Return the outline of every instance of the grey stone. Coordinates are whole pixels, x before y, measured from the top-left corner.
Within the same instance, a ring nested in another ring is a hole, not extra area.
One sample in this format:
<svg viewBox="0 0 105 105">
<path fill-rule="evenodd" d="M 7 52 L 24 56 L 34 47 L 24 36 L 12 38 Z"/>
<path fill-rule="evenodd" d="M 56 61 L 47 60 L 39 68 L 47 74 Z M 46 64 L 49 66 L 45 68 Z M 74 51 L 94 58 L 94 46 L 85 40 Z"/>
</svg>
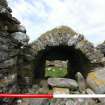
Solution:
<svg viewBox="0 0 105 105">
<path fill-rule="evenodd" d="M 18 31 L 21 32 L 26 33 L 26 29 L 23 25 L 19 25 L 18 27 Z"/>
<path fill-rule="evenodd" d="M 24 26 L 18 24 L 14 24 L 13 26 L 13 24 L 9 24 L 8 26 L 8 30 L 7 31 L 11 33 L 18 32 L 26 33 L 26 30 Z"/>
<path fill-rule="evenodd" d="M 12 65 L 12 67 L 16 65 L 17 58 L 15 58 L 17 57 L 6 60 L 3 62 L 1 63 L 3 64 L 0 64 L 1 65 L 4 65 L 6 67 L 11 67 Z"/>
<path fill-rule="evenodd" d="M 81 73 L 79 72 L 77 72 L 76 76 L 79 87 L 79 91 L 81 92 L 85 91 L 86 87 L 86 83 L 85 79 Z"/>
<path fill-rule="evenodd" d="M 67 99 L 54 99 L 50 100 L 49 104 L 50 102 L 50 105 L 65 105 L 65 104 L 67 101 Z"/>
<path fill-rule="evenodd" d="M 79 41 L 83 40 L 84 38 L 82 35 L 78 34 L 76 35 L 74 35 L 68 42 L 68 46 L 72 46 L 76 45 Z"/>
<path fill-rule="evenodd" d="M 27 45 L 29 40 L 29 38 L 25 33 L 19 32 L 14 32 L 16 33 L 12 33 L 11 35 L 14 39 L 19 40 L 17 41 L 23 45 Z"/>
<path fill-rule="evenodd" d="M 76 103 L 72 100 L 68 100 L 66 103 L 66 105 L 76 105 Z"/>
<path fill-rule="evenodd" d="M 0 87 L 5 87 L 16 82 L 17 76 L 16 74 L 12 74 L 7 76 L 6 76 L 2 79 L 0 80 L 1 82 L 0 83 Z M 11 89 L 11 91 L 12 91 L 12 90 Z"/>
<path fill-rule="evenodd" d="M 48 101 L 49 103 L 48 99 L 23 99 L 23 103 L 26 102 L 24 103 L 29 103 L 27 104 L 25 105 L 47 105 Z M 25 104 L 23 104 L 23 105 L 24 105 Z"/>
<path fill-rule="evenodd" d="M 0 5 L 5 6 L 3 7 L 8 7 L 8 5 L 7 0 L 0 0 Z"/>
<path fill-rule="evenodd" d="M 89 88 L 88 88 L 85 90 L 87 94 L 95 94 L 93 90 Z"/>
<path fill-rule="evenodd" d="M 105 40 L 103 43 L 97 46 L 97 50 L 98 48 L 105 56 Z"/>
<path fill-rule="evenodd" d="M 76 81 L 71 79 L 63 78 L 49 78 L 48 80 L 48 84 L 53 87 L 63 87 L 73 89 L 77 89 L 78 87 L 78 85 Z"/>
</svg>

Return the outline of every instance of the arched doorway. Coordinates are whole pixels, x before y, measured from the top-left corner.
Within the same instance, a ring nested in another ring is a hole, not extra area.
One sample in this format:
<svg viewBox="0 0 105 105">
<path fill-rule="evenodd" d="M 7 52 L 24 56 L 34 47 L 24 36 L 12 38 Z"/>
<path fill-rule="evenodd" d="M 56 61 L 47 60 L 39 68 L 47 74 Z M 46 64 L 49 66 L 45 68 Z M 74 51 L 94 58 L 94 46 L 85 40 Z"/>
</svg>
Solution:
<svg viewBox="0 0 105 105">
<path fill-rule="evenodd" d="M 80 72 L 82 72 L 82 74 L 85 74 L 91 70 L 92 70 L 93 66 L 97 64 L 101 64 L 103 61 L 103 59 L 104 55 L 91 44 L 93 43 L 91 43 L 84 38 L 84 36 L 78 33 L 77 33 L 70 28 L 69 27 L 61 26 L 61 27 L 53 29 L 53 30 L 47 32 L 39 37 L 38 40 L 37 40 L 31 44 L 32 50 L 34 51 L 35 57 L 35 61 L 34 74 L 33 74 L 35 78 L 44 78 L 46 62 L 46 60 L 68 60 L 67 66 L 68 76 L 68 77 L 73 78 L 74 78 L 75 73 L 79 71 Z"/>
<path fill-rule="evenodd" d="M 73 78 L 75 77 L 75 73 L 78 72 L 83 72 L 81 73 L 85 75 L 88 70 L 89 72 L 89 70 L 91 66 L 91 64 L 89 60 L 81 51 L 74 48 L 74 46 L 68 47 L 70 46 L 65 46 L 61 45 L 59 46 L 46 46 L 46 49 L 45 50 L 41 50 L 38 54 L 36 58 L 35 66 L 34 75 L 35 73 L 35 78 L 40 78 L 40 79 L 44 78 L 45 74 L 46 59 L 47 60 L 51 61 L 54 60 L 59 60 L 63 61 L 68 60 L 67 67 L 67 73 L 68 71 L 67 75 L 69 78 Z"/>
</svg>

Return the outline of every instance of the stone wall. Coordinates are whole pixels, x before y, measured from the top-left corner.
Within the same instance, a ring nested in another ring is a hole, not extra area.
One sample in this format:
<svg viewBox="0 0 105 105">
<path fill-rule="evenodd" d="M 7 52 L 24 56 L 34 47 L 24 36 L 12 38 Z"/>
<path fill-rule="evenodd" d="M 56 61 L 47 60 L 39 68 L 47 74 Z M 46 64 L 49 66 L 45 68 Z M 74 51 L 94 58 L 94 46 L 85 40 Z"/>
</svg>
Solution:
<svg viewBox="0 0 105 105">
<path fill-rule="evenodd" d="M 11 12 L 13 11 L 9 8 L 6 0 L 0 0 L 0 92 L 3 93 L 17 93 L 19 89 L 18 90 L 17 79 L 17 70 L 19 69 L 18 62 L 18 56 L 20 52 L 24 46 L 27 46 L 29 39 L 27 35 L 26 34 L 26 30 L 16 18 L 12 16 Z M 4 105 L 6 101 L 7 103 L 8 101 L 8 105 L 10 101 L 11 103 L 11 100 L 7 99 L 2 99 L 4 100 L 0 100 L 0 102 Z"/>
</svg>

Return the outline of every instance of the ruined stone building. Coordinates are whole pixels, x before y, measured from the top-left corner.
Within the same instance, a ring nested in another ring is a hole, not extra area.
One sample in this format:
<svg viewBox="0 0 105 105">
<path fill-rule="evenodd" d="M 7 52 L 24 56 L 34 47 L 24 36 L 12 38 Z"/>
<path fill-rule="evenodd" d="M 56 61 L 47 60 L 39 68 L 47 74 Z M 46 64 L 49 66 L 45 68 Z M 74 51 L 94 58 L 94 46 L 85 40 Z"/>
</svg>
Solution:
<svg viewBox="0 0 105 105">
<path fill-rule="evenodd" d="M 67 69 L 67 75 L 64 77 L 68 78 L 75 79 L 75 74 L 78 72 L 82 73 L 86 80 L 90 88 L 96 93 L 105 93 L 105 76 L 104 78 L 105 70 L 105 45 L 104 43 L 96 47 L 90 42 L 82 35 L 76 32 L 70 28 L 66 26 L 62 26 L 55 28 L 50 31 L 47 32 L 42 35 L 35 41 L 31 43 L 28 43 L 29 39 L 29 37 L 27 36 L 25 27 L 21 25 L 20 21 L 13 17 L 11 8 L 9 8 L 6 0 L 0 0 L 0 92 L 3 93 L 21 93 L 27 85 L 29 82 L 31 87 L 34 84 L 36 79 L 45 79 L 45 71 L 46 65 L 63 67 L 61 66 L 66 65 Z M 3 99 L 5 100 L 0 100 L 0 101 L 7 102 L 12 102 L 8 99 Z"/>
</svg>

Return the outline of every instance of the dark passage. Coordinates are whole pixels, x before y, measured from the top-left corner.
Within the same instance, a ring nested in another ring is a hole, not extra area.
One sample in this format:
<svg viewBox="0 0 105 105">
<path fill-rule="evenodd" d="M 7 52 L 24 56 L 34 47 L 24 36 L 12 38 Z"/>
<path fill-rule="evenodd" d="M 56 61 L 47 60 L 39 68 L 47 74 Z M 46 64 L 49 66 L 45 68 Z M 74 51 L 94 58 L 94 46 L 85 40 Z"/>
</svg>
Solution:
<svg viewBox="0 0 105 105">
<path fill-rule="evenodd" d="M 56 47 L 51 46 L 47 46 L 46 49 L 39 52 L 36 58 L 35 64 L 35 68 L 34 72 L 35 78 L 41 79 L 46 77 L 44 77 L 45 72 L 46 60 L 68 60 L 67 69 L 68 72 L 67 77 L 72 78 L 76 77 L 75 76 L 76 71 L 77 72 L 81 72 L 84 76 L 86 73 L 90 68 L 90 63 L 88 59 L 86 57 L 81 51 L 76 49 L 72 46 L 73 47 L 63 46 L 54 46 Z"/>
</svg>

